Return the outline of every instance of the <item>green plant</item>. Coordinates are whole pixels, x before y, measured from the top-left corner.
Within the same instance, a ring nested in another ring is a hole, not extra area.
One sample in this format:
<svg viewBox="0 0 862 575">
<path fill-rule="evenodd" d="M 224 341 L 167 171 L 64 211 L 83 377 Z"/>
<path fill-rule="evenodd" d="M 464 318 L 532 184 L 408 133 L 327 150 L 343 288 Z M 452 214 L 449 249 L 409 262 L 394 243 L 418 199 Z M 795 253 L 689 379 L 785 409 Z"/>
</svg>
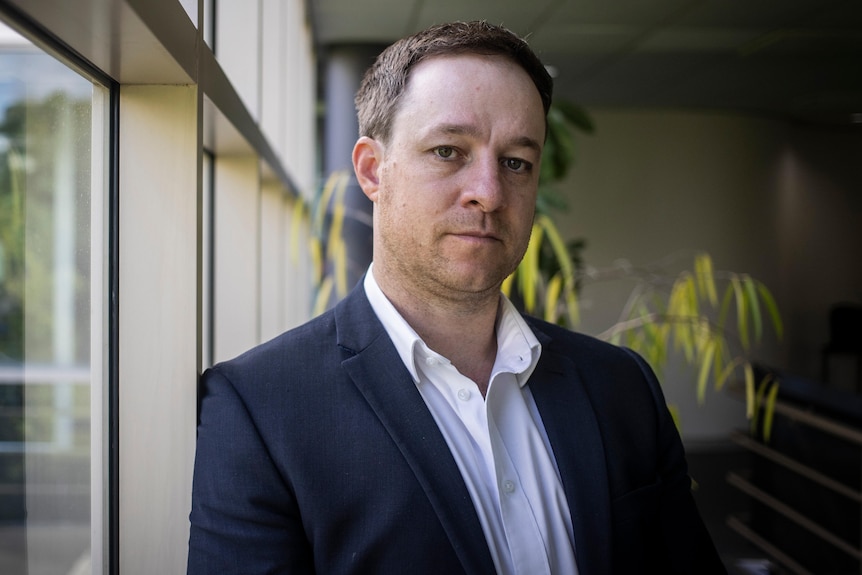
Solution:
<svg viewBox="0 0 862 575">
<path fill-rule="evenodd" d="M 747 274 L 714 271 L 712 259 L 707 253 L 699 253 L 694 256 L 692 269 L 685 269 L 674 276 L 653 268 L 638 269 L 628 266 L 622 275 L 635 281 L 635 285 L 616 323 L 597 337 L 632 348 L 643 356 L 660 377 L 673 353 L 679 354 L 697 373 L 695 381 L 698 402 L 704 403 L 710 379 L 715 389 L 720 391 L 730 379 L 741 379 L 744 383 L 747 417 L 754 423 L 762 401 L 767 400 L 765 427 L 768 431 L 778 383 L 768 375 L 759 383 L 755 381 L 755 373 L 751 358 L 753 350 L 763 339 L 765 322 L 769 322 L 778 338 L 782 338 L 783 324 L 774 297 L 764 284 Z M 601 273 L 592 273 L 591 281 L 601 281 Z"/>
<path fill-rule="evenodd" d="M 342 233 L 345 214 L 345 205 L 344 198 L 350 176 L 344 171 L 336 171 L 329 175 L 323 186 L 314 195 L 310 202 L 300 195 L 294 199 L 292 223 L 291 228 L 293 236 L 291 241 L 294 262 L 298 260 L 299 235 L 301 230 L 308 229 L 309 235 L 308 240 L 312 266 L 312 282 L 315 292 L 315 297 L 312 307 L 312 315 L 319 315 L 335 300 L 343 298 L 347 293 L 347 249 Z"/>
</svg>

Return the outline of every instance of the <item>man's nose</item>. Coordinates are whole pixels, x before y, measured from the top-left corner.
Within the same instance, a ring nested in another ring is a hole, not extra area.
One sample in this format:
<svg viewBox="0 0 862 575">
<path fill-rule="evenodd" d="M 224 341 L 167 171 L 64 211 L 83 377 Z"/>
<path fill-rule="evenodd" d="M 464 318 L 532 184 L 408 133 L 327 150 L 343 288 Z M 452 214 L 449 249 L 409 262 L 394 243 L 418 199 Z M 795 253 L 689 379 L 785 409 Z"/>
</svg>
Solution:
<svg viewBox="0 0 862 575">
<path fill-rule="evenodd" d="M 463 201 L 464 205 L 476 205 L 485 212 L 491 212 L 499 209 L 505 205 L 505 192 L 500 163 L 496 157 L 484 157 L 473 160 L 471 168 L 467 174 L 467 180 L 464 186 Z"/>
</svg>

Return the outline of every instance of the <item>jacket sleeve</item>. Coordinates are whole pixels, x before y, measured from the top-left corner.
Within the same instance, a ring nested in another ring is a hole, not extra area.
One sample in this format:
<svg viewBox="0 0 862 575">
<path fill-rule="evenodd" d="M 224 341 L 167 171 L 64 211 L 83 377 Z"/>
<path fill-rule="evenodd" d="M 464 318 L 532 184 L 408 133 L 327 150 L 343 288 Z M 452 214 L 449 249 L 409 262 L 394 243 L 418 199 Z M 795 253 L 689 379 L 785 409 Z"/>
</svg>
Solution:
<svg viewBox="0 0 862 575">
<path fill-rule="evenodd" d="M 312 555 L 291 490 L 277 469 L 241 397 L 230 380 L 215 367 L 203 375 L 201 385 L 201 406 L 194 471 L 188 565 L 188 575 L 230 574 L 239 573 L 248 574 L 313 573 Z"/>
<path fill-rule="evenodd" d="M 677 429 L 669 412 L 658 382 L 653 372 L 642 358 L 630 350 L 626 350 L 636 361 L 649 384 L 658 413 L 657 442 L 657 467 L 660 490 L 657 509 L 657 518 L 650 543 L 652 548 L 648 553 L 653 555 L 663 573 L 683 575 L 696 573 L 700 575 L 718 575 L 727 573 L 697 508 L 691 492 L 691 479 L 689 475 L 683 446 Z"/>
</svg>

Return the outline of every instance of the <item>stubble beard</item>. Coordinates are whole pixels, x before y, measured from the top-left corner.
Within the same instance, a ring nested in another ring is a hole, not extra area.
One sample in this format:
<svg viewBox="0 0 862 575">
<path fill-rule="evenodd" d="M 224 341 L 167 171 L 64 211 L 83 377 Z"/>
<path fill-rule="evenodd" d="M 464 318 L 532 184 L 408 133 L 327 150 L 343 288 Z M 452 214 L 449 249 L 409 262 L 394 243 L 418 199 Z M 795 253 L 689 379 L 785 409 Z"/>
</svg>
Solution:
<svg viewBox="0 0 862 575">
<path fill-rule="evenodd" d="M 396 282 L 398 288 L 415 301 L 427 304 L 440 305 L 453 310 L 475 311 L 485 304 L 497 305 L 502 282 L 516 269 L 526 250 L 526 241 L 516 259 L 504 261 L 489 269 L 482 269 L 480 262 L 470 270 L 465 257 L 449 257 L 439 244 L 446 241 L 446 237 L 436 234 L 432 236 L 437 245 L 432 249 L 419 249 L 412 255 L 406 255 L 405 244 L 396 237 L 381 232 L 380 240 L 385 254 L 384 259 L 390 281 Z M 468 269 L 455 269 L 459 267 Z"/>
</svg>

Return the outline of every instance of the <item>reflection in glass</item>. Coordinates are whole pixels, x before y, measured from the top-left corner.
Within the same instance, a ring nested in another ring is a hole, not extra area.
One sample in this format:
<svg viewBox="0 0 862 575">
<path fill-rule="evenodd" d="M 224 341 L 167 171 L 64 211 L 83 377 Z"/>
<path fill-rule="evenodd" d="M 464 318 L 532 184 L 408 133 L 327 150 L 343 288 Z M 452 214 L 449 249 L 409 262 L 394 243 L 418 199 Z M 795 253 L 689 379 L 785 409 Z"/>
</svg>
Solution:
<svg viewBox="0 0 862 575">
<path fill-rule="evenodd" d="M 91 381 L 91 198 L 101 201 L 91 190 L 94 84 L 0 24 L 0 574 L 65 574 L 90 573 L 91 479 L 91 387 L 97 390 L 98 380 Z"/>
</svg>

